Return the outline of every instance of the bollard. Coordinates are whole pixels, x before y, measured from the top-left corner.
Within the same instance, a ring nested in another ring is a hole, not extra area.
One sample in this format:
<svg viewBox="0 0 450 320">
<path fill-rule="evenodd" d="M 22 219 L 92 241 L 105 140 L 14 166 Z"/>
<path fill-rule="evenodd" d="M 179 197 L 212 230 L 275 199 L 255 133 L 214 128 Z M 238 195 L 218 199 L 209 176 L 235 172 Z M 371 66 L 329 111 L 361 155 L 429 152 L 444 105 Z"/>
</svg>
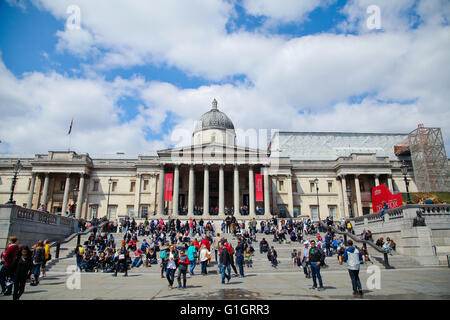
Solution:
<svg viewBox="0 0 450 320">
<path fill-rule="evenodd" d="M 344 245 L 347 246 L 347 234 L 344 234 Z"/>
<path fill-rule="evenodd" d="M 79 246 L 81 242 L 81 234 L 78 234 L 77 237 L 77 246 Z"/>
<path fill-rule="evenodd" d="M 60 258 L 59 257 L 60 249 L 60 243 L 58 242 L 56 246 L 56 259 Z"/>
</svg>

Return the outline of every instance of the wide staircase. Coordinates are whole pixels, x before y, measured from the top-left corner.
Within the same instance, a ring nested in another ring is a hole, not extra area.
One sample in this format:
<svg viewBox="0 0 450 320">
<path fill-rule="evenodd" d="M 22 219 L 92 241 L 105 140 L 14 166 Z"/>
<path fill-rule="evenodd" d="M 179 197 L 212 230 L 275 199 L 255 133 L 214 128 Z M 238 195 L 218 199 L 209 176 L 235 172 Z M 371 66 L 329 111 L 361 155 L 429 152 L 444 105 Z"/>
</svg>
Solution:
<svg viewBox="0 0 450 320">
<path fill-rule="evenodd" d="M 268 235 L 257 233 L 257 242 L 253 244 L 255 250 L 253 258 L 253 267 L 249 268 L 245 267 L 245 274 L 283 273 L 288 272 L 303 272 L 302 268 L 292 265 L 291 253 L 294 249 L 301 250 L 303 243 L 295 242 L 279 244 L 278 242 L 273 242 L 273 235 Z M 62 273 L 66 273 L 69 266 L 76 266 L 76 260 L 74 252 L 77 242 L 77 236 L 70 241 L 61 245 L 60 250 L 60 258 L 51 260 L 48 264 L 48 270 L 52 272 Z M 394 252 L 389 258 L 389 264 L 391 268 L 399 269 L 408 268 L 421 268 L 420 264 L 412 258 L 399 255 Z M 268 241 L 269 245 L 274 247 L 278 254 L 278 259 L 279 263 L 277 268 L 273 268 L 267 258 L 267 253 L 260 254 L 259 249 L 259 242 L 263 237 Z M 336 254 L 325 259 L 326 266 L 322 272 L 345 270 L 348 268 L 345 263 L 339 264 Z M 383 269 L 385 268 L 383 258 L 383 254 L 368 246 L 368 251 L 371 261 L 366 263 L 365 266 L 376 265 Z M 160 261 L 158 252 L 158 263 L 149 267 L 142 265 L 138 268 L 132 268 L 129 273 L 160 273 L 159 261 Z M 232 234 L 220 233 L 225 238 L 235 247 L 237 243 L 237 239 Z M 217 270 L 217 266 L 214 255 L 214 250 L 211 251 L 212 261 L 208 269 L 211 271 Z M 113 233 L 117 247 L 120 245 L 120 241 L 124 238 L 124 233 Z M 91 233 L 81 236 L 81 244 L 83 245 Z M 140 246 L 145 236 L 138 236 L 138 248 Z M 195 271 L 196 275 L 200 273 L 200 266 L 196 266 Z M 51 256 L 56 257 L 53 251 Z M 320 236 L 324 237 L 323 232 Z M 131 256 L 133 259 L 133 252 Z"/>
</svg>

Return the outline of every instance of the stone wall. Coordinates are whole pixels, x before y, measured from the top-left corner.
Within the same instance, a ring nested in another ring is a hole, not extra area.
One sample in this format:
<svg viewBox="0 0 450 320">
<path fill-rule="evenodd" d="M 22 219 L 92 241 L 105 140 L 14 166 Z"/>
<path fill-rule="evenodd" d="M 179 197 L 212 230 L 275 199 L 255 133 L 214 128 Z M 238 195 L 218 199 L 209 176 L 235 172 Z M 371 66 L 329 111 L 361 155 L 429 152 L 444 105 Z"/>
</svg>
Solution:
<svg viewBox="0 0 450 320">
<path fill-rule="evenodd" d="M 437 247 L 444 248 L 450 245 L 450 205 L 407 205 L 402 207 L 385 211 L 384 219 L 378 214 L 367 215 L 353 219 L 353 223 L 355 234 L 359 235 L 365 230 L 371 230 L 374 241 L 381 237 L 385 239 L 388 237 L 392 238 L 397 245 L 397 252 L 403 255 L 410 256 L 414 258 L 423 265 L 439 265 L 439 259 L 436 250 Z M 426 226 L 418 227 L 413 227 L 413 222 L 417 211 L 421 211 L 425 220 Z"/>
<path fill-rule="evenodd" d="M 78 220 L 38 211 L 23 208 L 18 206 L 0 205 L 0 247 L 5 248 L 7 244 L 7 240 L 9 236 L 16 236 L 18 239 L 18 243 L 29 246 L 34 245 L 37 241 L 47 239 L 51 241 L 64 239 L 71 234 L 77 231 Z"/>
</svg>

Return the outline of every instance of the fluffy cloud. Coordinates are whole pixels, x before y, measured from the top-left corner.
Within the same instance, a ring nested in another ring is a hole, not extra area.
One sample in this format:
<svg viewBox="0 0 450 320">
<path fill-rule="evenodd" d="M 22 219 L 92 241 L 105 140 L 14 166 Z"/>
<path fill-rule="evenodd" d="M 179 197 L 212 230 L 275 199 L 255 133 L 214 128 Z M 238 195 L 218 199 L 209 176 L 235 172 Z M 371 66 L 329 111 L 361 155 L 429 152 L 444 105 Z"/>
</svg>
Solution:
<svg viewBox="0 0 450 320">
<path fill-rule="evenodd" d="M 450 116 L 448 109 L 450 74 L 448 59 L 450 55 L 448 16 L 450 6 L 445 1 L 431 0 L 418 2 L 407 0 L 377 1 L 382 11 L 382 32 L 369 32 L 365 25 L 367 7 L 372 2 L 363 0 L 349 0 L 343 11 L 348 22 L 340 27 L 354 34 L 323 33 L 291 39 L 269 33 L 237 31 L 228 35 L 225 26 L 234 9 L 227 1 L 200 1 L 191 6 L 178 1 L 150 2 L 130 1 L 126 3 L 110 1 L 69 1 L 33 0 L 38 5 L 62 20 L 67 18 L 66 8 L 70 4 L 80 5 L 82 32 L 77 35 L 69 30 L 58 31 L 58 48 L 80 56 L 93 54 L 97 57 L 86 78 L 70 79 L 55 73 L 49 74 L 32 73 L 16 79 L 3 65 L 0 71 L 3 86 L 0 90 L 1 111 L 6 115 L 9 123 L 19 123 L 20 134 L 12 135 L 13 125 L 7 124 L 0 126 L 0 134 L 9 142 L 7 151 L 60 149 L 65 147 L 67 126 L 73 114 L 80 126 L 73 137 L 74 147 L 91 152 L 124 151 L 136 152 L 189 143 L 195 121 L 210 108 L 210 102 L 215 97 L 219 102 L 219 108 L 231 118 L 236 128 L 246 130 L 263 128 L 300 131 L 410 132 L 420 123 L 441 127 L 449 150 L 450 133 L 447 129 Z M 163 63 L 177 68 L 188 75 L 199 75 L 206 79 L 226 80 L 211 85 L 188 89 L 181 89 L 169 83 L 146 81 L 139 77 L 128 79 L 117 78 L 111 83 L 96 75 L 99 70 L 140 65 L 148 63 Z M 318 5 L 315 1 L 286 2 L 287 10 L 276 3 L 244 1 L 247 11 L 255 15 L 264 15 L 283 22 L 302 19 Z M 120 98 L 130 96 L 142 103 L 136 116 L 127 122 L 120 119 L 125 110 L 120 107 Z M 145 140 L 148 130 L 162 137 L 152 141 Z M 245 76 L 245 81 L 228 81 L 229 77 L 236 74 Z M 420 23 L 415 29 L 409 28 L 416 18 Z M 40 123 L 49 130 L 38 130 Z M 100 56 L 96 50 L 107 51 Z"/>
</svg>

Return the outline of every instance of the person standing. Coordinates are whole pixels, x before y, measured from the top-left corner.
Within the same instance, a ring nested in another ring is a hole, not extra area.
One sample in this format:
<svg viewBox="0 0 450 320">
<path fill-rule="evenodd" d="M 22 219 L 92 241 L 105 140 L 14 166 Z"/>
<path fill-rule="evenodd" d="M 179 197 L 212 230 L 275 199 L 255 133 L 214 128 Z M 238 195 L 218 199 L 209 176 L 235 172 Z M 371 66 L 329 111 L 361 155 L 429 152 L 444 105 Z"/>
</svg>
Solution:
<svg viewBox="0 0 450 320">
<path fill-rule="evenodd" d="M 179 254 L 177 250 L 174 245 L 169 246 L 169 250 L 166 254 L 167 263 L 166 272 L 166 277 L 169 284 L 169 288 L 173 289 L 174 278 L 175 276 L 175 272 L 177 268 L 178 258 L 179 260 Z"/>
<path fill-rule="evenodd" d="M 122 241 L 122 245 L 119 251 L 118 260 L 116 264 L 115 273 L 112 275 L 116 277 L 120 266 L 121 265 L 123 266 L 125 274 L 124 275 L 125 277 L 128 276 L 128 259 L 129 255 L 128 251 L 126 247 L 126 243 L 123 239 Z"/>
<path fill-rule="evenodd" d="M 46 264 L 50 259 L 51 261 L 50 246 L 49 242 L 50 241 L 46 240 L 44 242 L 44 261 L 42 269 L 43 278 L 44 277 L 46 276 Z"/>
<path fill-rule="evenodd" d="M 181 288 L 181 276 L 183 276 L 183 288 L 186 288 L 186 281 L 187 267 L 189 264 L 189 260 L 187 256 L 186 255 L 185 250 L 181 250 L 180 253 L 178 261 L 178 277 L 177 275 L 178 288 Z"/>
<path fill-rule="evenodd" d="M 32 260 L 31 251 L 29 247 L 25 246 L 18 252 L 17 257 L 14 263 L 14 275 L 13 273 L 14 287 L 13 300 L 18 300 L 24 292 L 27 279 L 30 277 L 32 269 Z"/>
<path fill-rule="evenodd" d="M 12 235 L 8 240 L 8 246 L 5 252 L 1 254 L 1 260 L 3 265 L 0 271 L 0 283 L 3 294 L 11 294 L 10 290 L 7 291 L 6 280 L 7 277 L 11 276 L 12 271 L 12 267 L 17 255 L 19 248 L 16 243 L 18 238 Z"/>
<path fill-rule="evenodd" d="M 362 255 L 359 249 L 355 246 L 353 246 L 353 240 L 347 240 L 349 247 L 344 251 L 343 262 L 347 262 L 348 268 L 349 273 L 352 284 L 353 291 L 353 295 L 362 295 L 363 293 L 361 283 L 359 278 L 359 274 L 360 266 L 362 259 Z"/>
<path fill-rule="evenodd" d="M 235 250 L 236 262 L 237 266 L 238 264 L 239 272 L 239 277 L 242 278 L 244 277 L 244 253 L 246 249 L 246 244 L 242 239 L 240 236 L 238 239 L 238 243 Z"/>
<path fill-rule="evenodd" d="M 217 264 L 218 262 L 218 257 L 217 253 L 218 254 L 220 238 L 220 233 L 217 233 L 217 235 L 213 237 L 213 244 L 215 252 L 215 260 Z"/>
<path fill-rule="evenodd" d="M 201 265 L 201 274 L 203 275 L 207 275 L 207 266 L 210 260 L 210 252 L 206 246 L 205 244 L 202 244 L 200 248 L 199 258 Z"/>
<path fill-rule="evenodd" d="M 309 259 L 309 263 L 311 267 L 311 271 L 313 280 L 313 285 L 312 289 L 317 289 L 317 282 L 316 277 L 319 281 L 319 287 L 318 291 L 320 291 L 324 290 L 323 286 L 322 279 L 320 272 L 320 268 L 322 264 L 323 264 L 325 259 L 325 255 L 322 249 L 321 248 L 316 246 L 316 244 L 315 240 L 311 240 L 310 244 L 311 244 L 308 254 Z"/>
<path fill-rule="evenodd" d="M 303 268 L 304 273 L 306 278 L 311 278 L 311 270 L 308 259 L 310 258 L 308 257 L 309 251 L 309 243 L 310 242 L 306 241 L 304 243 L 304 248 L 302 248 L 301 253 L 301 264 Z"/>
<path fill-rule="evenodd" d="M 231 278 L 231 260 L 232 258 L 228 248 L 227 249 L 221 241 L 219 244 L 219 269 L 222 276 L 221 279 L 222 279 L 221 283 L 225 285 L 225 278 L 227 278 L 227 282 L 228 284 Z"/>
</svg>

